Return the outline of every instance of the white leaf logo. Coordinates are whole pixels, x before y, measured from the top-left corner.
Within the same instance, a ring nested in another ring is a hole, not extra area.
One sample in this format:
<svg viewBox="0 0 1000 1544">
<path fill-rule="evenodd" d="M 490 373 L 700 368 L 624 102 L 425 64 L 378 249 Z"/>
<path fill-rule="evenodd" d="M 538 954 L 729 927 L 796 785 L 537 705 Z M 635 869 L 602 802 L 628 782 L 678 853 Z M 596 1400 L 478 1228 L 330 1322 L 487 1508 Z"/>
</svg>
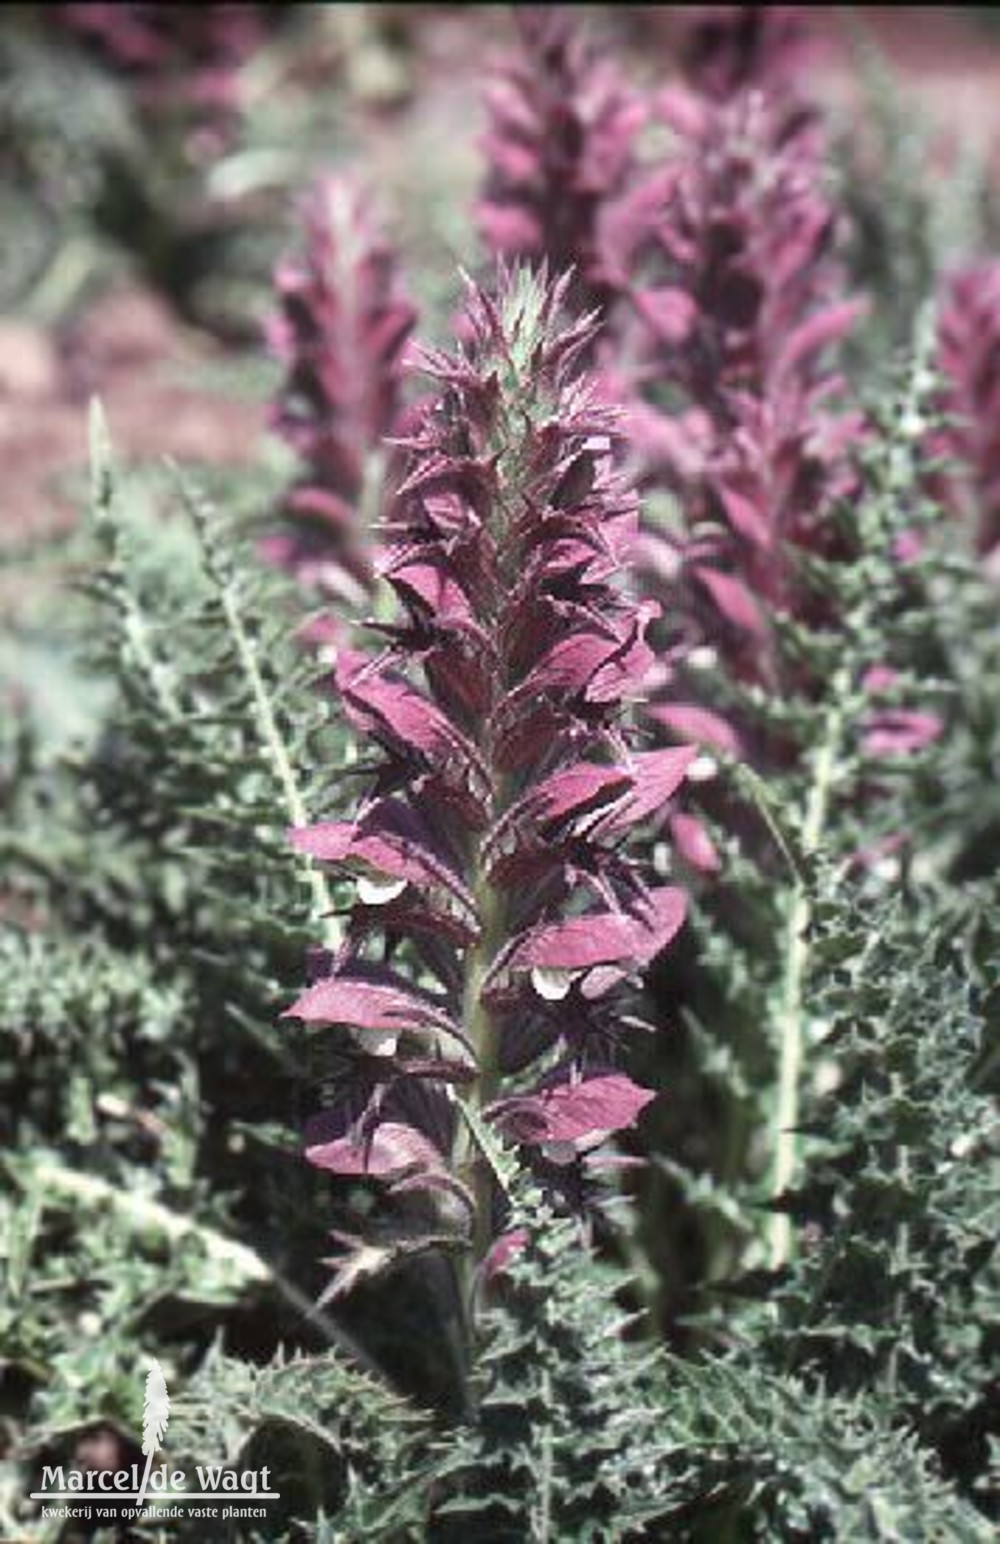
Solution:
<svg viewBox="0 0 1000 1544">
<path fill-rule="evenodd" d="M 153 1359 L 146 1381 L 143 1417 L 143 1431 L 142 1450 L 146 1457 L 146 1465 L 136 1507 L 141 1511 L 153 1459 L 168 1425 L 170 1401 L 162 1369 L 158 1361 Z"/>
</svg>

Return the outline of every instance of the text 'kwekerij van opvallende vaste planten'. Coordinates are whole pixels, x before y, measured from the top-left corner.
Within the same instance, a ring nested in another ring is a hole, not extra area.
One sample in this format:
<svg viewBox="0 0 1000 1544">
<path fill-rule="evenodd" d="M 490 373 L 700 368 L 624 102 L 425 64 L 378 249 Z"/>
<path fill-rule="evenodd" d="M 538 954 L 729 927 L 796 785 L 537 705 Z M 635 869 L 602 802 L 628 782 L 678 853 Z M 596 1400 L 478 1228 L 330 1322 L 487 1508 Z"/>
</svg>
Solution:
<svg viewBox="0 0 1000 1544">
<path fill-rule="evenodd" d="M 5 1078 L 1 1536 L 21 1540 L 459 1541 L 988 1540 L 997 1529 L 997 1047 L 1000 815 L 1000 299 L 994 124 L 968 136 L 895 84 L 859 13 L 841 26 L 802 7 L 206 7 L 26 6 L 0 42 L 0 192 L 14 237 L 0 273 L 0 399 L 23 459 L 46 456 L 44 344 L 75 436 L 90 413 L 89 500 L 78 451 L 56 490 L 89 513 L 69 534 L 0 547 L 0 806 L 0 1043 Z M 123 305 L 97 326 L 91 297 L 139 283 L 160 297 L 157 323 Z M 210 448 L 213 412 L 227 417 L 223 455 Z"/>
</svg>

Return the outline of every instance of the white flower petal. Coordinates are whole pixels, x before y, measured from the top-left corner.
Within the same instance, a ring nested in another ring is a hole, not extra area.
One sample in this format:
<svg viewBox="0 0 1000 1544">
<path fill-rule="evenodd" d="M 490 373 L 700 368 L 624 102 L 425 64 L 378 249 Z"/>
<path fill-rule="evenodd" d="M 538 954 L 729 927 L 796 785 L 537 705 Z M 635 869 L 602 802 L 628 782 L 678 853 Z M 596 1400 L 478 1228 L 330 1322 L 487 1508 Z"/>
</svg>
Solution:
<svg viewBox="0 0 1000 1544">
<path fill-rule="evenodd" d="M 718 762 L 711 755 L 703 754 L 695 758 L 686 770 L 686 777 L 689 782 L 706 782 L 717 776 L 719 769 Z"/>
<path fill-rule="evenodd" d="M 358 877 L 356 884 L 356 892 L 358 900 L 361 904 L 376 906 L 387 904 L 398 897 L 406 888 L 407 880 L 377 875 L 363 875 Z"/>
<path fill-rule="evenodd" d="M 575 973 L 569 970 L 535 966 L 531 972 L 531 982 L 538 995 L 548 1001 L 559 1001 L 564 999 L 571 989 Z"/>
</svg>

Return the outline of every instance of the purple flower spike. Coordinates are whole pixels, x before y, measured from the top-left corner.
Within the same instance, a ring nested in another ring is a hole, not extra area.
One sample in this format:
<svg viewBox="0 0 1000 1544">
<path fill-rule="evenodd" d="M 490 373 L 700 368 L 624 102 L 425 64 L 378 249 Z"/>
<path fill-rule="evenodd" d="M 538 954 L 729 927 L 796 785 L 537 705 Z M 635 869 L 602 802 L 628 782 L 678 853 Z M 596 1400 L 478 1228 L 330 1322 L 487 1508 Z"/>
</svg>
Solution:
<svg viewBox="0 0 1000 1544">
<path fill-rule="evenodd" d="M 654 594 L 668 597 L 672 627 L 661 658 L 662 687 L 651 715 L 671 731 L 739 755 L 746 748 L 744 726 L 723 724 L 696 699 L 704 678 L 695 666 L 700 652 L 732 679 L 774 693 L 803 688 L 777 645 L 775 623 L 785 616 L 807 624 L 823 621 L 815 590 L 801 574 L 802 557 L 840 557 L 831 511 L 855 483 L 854 454 L 864 433 L 860 416 L 838 408 L 839 379 L 829 357 L 865 310 L 862 302 L 842 297 L 842 272 L 834 254 L 837 217 L 823 190 L 816 121 L 806 113 L 791 121 L 785 107 L 756 90 L 742 90 L 723 102 L 672 90 L 662 95 L 659 107 L 679 140 L 676 182 L 657 236 L 658 264 L 636 308 L 646 327 L 645 367 L 647 400 L 630 416 L 642 480 L 673 492 L 685 517 L 679 532 L 648 534 L 640 559 Z M 683 822 L 673 828 L 689 864 L 708 872 L 719 862 L 704 833 Z M 669 411 L 654 400 L 662 382 L 675 397 Z"/>
<path fill-rule="evenodd" d="M 934 448 L 954 461 L 953 470 L 941 480 L 941 490 L 950 508 L 973 529 L 978 550 L 986 557 L 1000 545 L 1000 261 L 992 260 L 953 274 L 943 299 L 939 323 L 939 365 L 947 383 L 943 405 L 951 420 Z"/>
<path fill-rule="evenodd" d="M 625 845 L 634 826 L 667 813 L 696 752 L 687 747 L 645 752 L 633 747 L 627 708 L 642 689 L 650 655 L 642 637 L 649 613 L 619 582 L 636 528 L 636 501 L 614 467 L 619 420 L 579 369 L 594 322 L 559 326 L 567 283 L 502 269 L 495 299 L 472 286 L 460 354 L 424 356 L 439 395 L 406 445 L 410 461 L 390 513 L 382 568 L 400 603 L 378 657 L 340 653 L 338 689 L 351 720 L 382 755 L 354 821 L 328 821 L 292 833 L 296 846 L 328 866 L 350 909 L 344 944 L 288 1012 L 331 1035 L 351 1072 L 337 1081 L 308 1148 L 309 1161 L 340 1174 L 367 1174 L 401 1204 L 415 1192 L 435 1210 L 428 1248 L 445 1234 L 481 1262 L 503 1231 L 504 1209 L 482 1133 L 510 1146 L 555 1189 L 578 1195 L 591 1148 L 635 1119 L 652 1096 L 614 1066 L 630 1021 L 622 1016 L 622 989 L 674 936 L 684 921 L 684 894 L 669 886 L 649 886 Z"/>
<path fill-rule="evenodd" d="M 516 6 L 515 17 L 522 48 L 498 69 L 486 93 L 490 124 L 483 143 L 490 171 L 479 209 L 479 224 L 486 245 L 498 256 L 546 266 L 551 273 L 574 270 L 568 299 L 575 310 L 606 310 L 617 288 L 613 277 L 619 266 L 611 255 L 621 214 L 615 209 L 629 189 L 634 170 L 633 145 L 646 111 L 636 95 L 628 90 L 611 61 L 598 55 L 580 31 L 570 6 Z"/>
<path fill-rule="evenodd" d="M 372 584 L 376 557 L 371 528 L 380 511 L 385 453 L 381 442 L 401 429 L 402 358 L 416 314 L 401 292 L 394 255 L 377 233 L 365 195 L 348 179 L 330 176 L 318 180 L 303 205 L 305 239 L 302 254 L 281 264 L 275 280 L 282 307 L 268 328 L 270 347 L 287 372 L 272 414 L 272 426 L 297 454 L 303 471 L 283 503 L 288 527 L 266 541 L 266 554 L 309 586 L 343 603 L 359 605 Z"/>
<path fill-rule="evenodd" d="M 669 624 L 659 629 L 658 679 L 648 716 L 673 738 L 697 741 L 706 753 L 689 777 L 714 779 L 714 751 L 746 760 L 763 774 L 787 768 L 799 751 L 793 737 L 753 703 L 816 694 L 823 684 L 805 650 L 786 647 L 784 631 L 835 627 L 834 600 L 816 581 L 817 564 L 854 559 L 837 506 L 860 487 L 859 452 L 866 430 L 860 414 L 844 409 L 835 352 L 866 309 L 863 302 L 844 295 L 842 267 L 836 256 L 837 214 L 825 191 L 822 124 L 794 89 L 803 46 L 798 17 L 779 7 L 732 7 L 696 28 L 689 72 L 700 91 L 673 88 L 660 94 L 659 112 L 676 137 L 675 179 L 656 236 L 646 289 L 635 296 L 635 312 L 646 334 L 638 380 L 645 376 L 644 398 L 630 406 L 628 420 L 641 481 L 672 493 L 678 520 L 645 533 L 637 564 L 649 591 L 663 601 Z M 861 715 L 856 730 L 865 754 L 878 759 L 924 749 L 941 732 L 941 719 L 892 700 Z M 674 851 L 693 875 L 715 876 L 723 862 L 704 821 L 694 809 L 667 815 Z M 718 712 L 721 681 L 740 705 L 728 719 Z M 697 802 L 718 815 L 719 801 L 709 792 Z"/>
</svg>

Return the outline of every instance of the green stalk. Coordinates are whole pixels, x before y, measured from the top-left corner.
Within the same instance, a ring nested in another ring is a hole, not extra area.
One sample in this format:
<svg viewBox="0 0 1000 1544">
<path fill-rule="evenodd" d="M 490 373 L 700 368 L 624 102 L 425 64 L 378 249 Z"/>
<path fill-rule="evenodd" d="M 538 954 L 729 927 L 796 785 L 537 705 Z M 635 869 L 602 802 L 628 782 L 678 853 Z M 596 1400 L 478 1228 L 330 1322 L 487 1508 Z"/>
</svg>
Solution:
<svg viewBox="0 0 1000 1544">
<path fill-rule="evenodd" d="M 483 985 L 493 961 L 506 939 L 507 909 L 504 896 L 489 883 L 479 848 L 480 838 L 475 838 L 477 845 L 470 878 L 480 930 L 478 939 L 466 956 L 461 1021 L 476 1058 L 477 1075 L 466 1096 L 466 1108 L 470 1116 L 460 1127 L 456 1157 L 459 1171 L 474 1197 L 473 1258 L 478 1263 L 488 1250 L 491 1241 L 490 1216 L 495 1179 L 493 1162 L 478 1134 L 482 1128 L 479 1117 L 495 1098 L 499 1084 L 500 1036 L 492 1014 L 483 1001 Z M 494 810 L 502 810 L 506 796 L 506 779 L 498 776 L 494 783 L 496 791 Z"/>
<path fill-rule="evenodd" d="M 490 968 L 505 941 L 508 920 L 506 898 L 491 885 L 482 859 L 482 838 L 476 834 L 469 883 L 480 928 L 479 937 L 465 959 L 462 1024 L 476 1059 L 477 1075 L 465 1099 L 462 1125 L 457 1138 L 455 1157 L 457 1171 L 475 1198 L 471 1262 L 478 1265 L 491 1244 L 491 1213 L 496 1171 L 480 1115 L 496 1096 L 499 1083 L 500 1035 L 491 1013 L 483 1001 L 482 987 Z M 504 548 L 503 537 L 513 517 L 508 491 L 521 485 L 523 444 L 504 414 L 495 441 L 499 490 L 494 535 L 501 555 Z M 511 793 L 508 778 L 493 767 L 491 737 L 493 710 L 486 714 L 475 740 L 493 791 L 492 818 L 502 815 Z M 515 401 L 521 393 L 521 380 L 517 370 L 505 389 Z M 463 1284 L 466 1304 L 471 1302 L 471 1266 L 467 1256 Z M 499 571 L 501 587 L 506 587 L 510 579 L 501 556 Z M 503 681 L 493 703 L 494 711 L 508 686 Z"/>
<path fill-rule="evenodd" d="M 776 1017 L 779 1046 L 778 1080 L 772 1123 L 773 1161 L 769 1192 L 772 1201 L 785 1192 L 794 1181 L 797 1166 L 801 1076 L 805 1045 L 806 1006 L 805 990 L 810 960 L 809 932 L 814 910 L 805 878 L 799 875 L 793 880 L 784 943 L 784 970 Z M 843 703 L 850 684 L 847 670 L 839 671 L 832 684 L 832 706 L 826 718 L 825 731 L 813 762 L 813 778 L 805 809 L 800 846 L 806 858 L 818 852 L 826 825 L 845 722 Z M 772 1268 L 780 1268 L 790 1257 L 792 1237 L 790 1217 L 777 1211 L 769 1219 L 769 1261 Z"/>
<path fill-rule="evenodd" d="M 550 1371 L 544 1366 L 541 1370 L 540 1392 L 542 1405 L 547 1416 L 541 1436 L 540 1471 L 538 1483 L 540 1502 L 537 1517 L 537 1525 L 533 1533 L 534 1544 L 550 1544 L 552 1537 L 552 1501 L 554 1460 L 552 1424 L 548 1414 L 552 1408 L 552 1381 Z"/>
<path fill-rule="evenodd" d="M 901 1284 L 896 1294 L 896 1323 L 902 1323 L 906 1308 L 906 1288 L 904 1283 L 910 1255 L 910 1230 L 908 1222 L 902 1221 L 897 1228 L 893 1265 L 896 1278 Z M 900 1357 L 902 1342 L 898 1337 L 893 1339 L 888 1368 L 888 1384 L 890 1392 L 896 1397 L 899 1390 Z M 910 1183 L 910 1157 L 909 1148 L 901 1145 L 896 1153 L 896 1167 L 901 1187 L 907 1191 Z M 903 1091 L 903 1078 L 897 1073 L 892 1073 L 890 1079 L 893 1098 L 899 1099 Z"/>
<path fill-rule="evenodd" d="M 456 1305 L 449 1329 L 467 1419 L 473 1414 L 468 1377 L 473 1331 L 475 1269 L 487 1253 L 492 1240 L 491 1221 L 494 1186 L 502 1180 L 481 1113 L 494 1099 L 499 1081 L 499 1033 L 491 1014 L 482 1001 L 482 988 L 493 959 L 504 941 L 507 911 L 503 898 L 487 881 L 477 838 L 470 882 L 481 933 L 465 958 L 461 1023 L 474 1054 L 478 1073 L 467 1091 L 459 1095 L 459 1123 L 453 1154 L 454 1171 L 472 1197 L 473 1205 L 471 1248 L 453 1257 Z"/>
</svg>

